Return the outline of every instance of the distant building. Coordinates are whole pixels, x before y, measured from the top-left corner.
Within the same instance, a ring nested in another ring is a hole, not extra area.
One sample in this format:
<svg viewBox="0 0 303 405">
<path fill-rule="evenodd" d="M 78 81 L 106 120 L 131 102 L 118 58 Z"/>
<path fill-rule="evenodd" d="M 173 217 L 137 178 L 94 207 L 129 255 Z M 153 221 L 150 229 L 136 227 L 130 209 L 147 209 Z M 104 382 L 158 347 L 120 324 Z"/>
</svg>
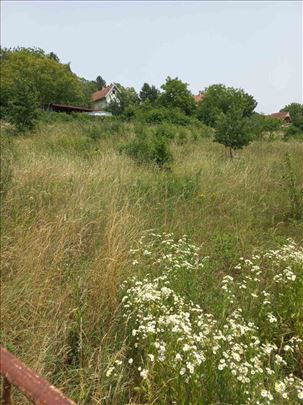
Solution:
<svg viewBox="0 0 303 405">
<path fill-rule="evenodd" d="M 53 103 L 46 106 L 43 106 L 43 109 L 46 110 L 56 112 L 63 112 L 68 114 L 71 113 L 82 113 L 87 114 L 91 116 L 104 117 L 112 116 L 111 112 L 99 111 L 90 108 L 78 106 L 59 104 L 57 104 Z"/>
<path fill-rule="evenodd" d="M 198 95 L 194 95 L 193 97 L 196 102 L 198 103 L 198 102 L 202 101 L 205 96 L 205 93 L 203 91 L 199 91 Z"/>
<path fill-rule="evenodd" d="M 105 108 L 109 106 L 109 105 L 112 101 L 117 100 L 117 95 L 118 91 L 117 87 L 113 84 L 112 84 L 108 86 L 107 86 L 96 92 L 92 94 L 91 99 L 94 111 L 95 110 L 100 110 Z"/>
<path fill-rule="evenodd" d="M 43 106 L 43 109 L 56 112 L 75 113 L 81 113 L 85 112 L 86 113 L 94 111 L 90 108 L 78 106 L 61 104 L 52 103 L 46 106 Z"/>
<path fill-rule="evenodd" d="M 278 119 L 284 122 L 285 123 L 291 123 L 291 119 L 290 114 L 289 112 L 276 112 L 278 113 L 273 113 L 269 115 L 270 117 Z"/>
</svg>

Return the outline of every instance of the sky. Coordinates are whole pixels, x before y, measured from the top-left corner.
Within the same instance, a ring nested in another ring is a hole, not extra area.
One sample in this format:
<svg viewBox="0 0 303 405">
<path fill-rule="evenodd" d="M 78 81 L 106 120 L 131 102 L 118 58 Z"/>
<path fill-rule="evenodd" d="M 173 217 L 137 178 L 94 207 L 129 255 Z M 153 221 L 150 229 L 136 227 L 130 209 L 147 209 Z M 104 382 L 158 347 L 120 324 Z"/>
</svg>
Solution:
<svg viewBox="0 0 303 405">
<path fill-rule="evenodd" d="M 189 89 L 195 94 L 212 84 L 219 83 L 243 89 L 258 101 L 257 111 L 267 113 L 278 111 L 291 102 L 302 102 L 302 37 L 303 3 L 299 1 L 200 1 L 131 1 L 48 1 L 19 1 L 1 0 L 1 45 L 5 47 L 39 47 L 48 52 L 55 52 L 63 63 L 71 62 L 71 68 L 77 75 L 93 81 L 100 74 L 108 83 L 118 82 L 127 87 L 133 86 L 138 92 L 145 81 L 160 87 L 167 76 L 176 77 L 189 84 Z"/>
</svg>

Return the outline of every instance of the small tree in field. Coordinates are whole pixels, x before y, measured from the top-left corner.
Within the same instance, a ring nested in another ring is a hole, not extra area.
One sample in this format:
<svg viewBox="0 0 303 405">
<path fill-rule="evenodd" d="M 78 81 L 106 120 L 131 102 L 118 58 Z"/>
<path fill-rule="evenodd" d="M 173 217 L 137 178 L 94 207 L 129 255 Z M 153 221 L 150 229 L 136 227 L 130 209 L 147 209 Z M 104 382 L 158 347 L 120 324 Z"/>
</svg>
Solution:
<svg viewBox="0 0 303 405">
<path fill-rule="evenodd" d="M 225 147 L 229 148 L 230 156 L 233 159 L 233 151 L 237 149 L 241 149 L 249 144 L 251 140 L 251 134 L 250 132 L 247 118 L 243 118 L 242 111 L 238 109 L 232 108 L 225 114 L 222 113 L 217 120 L 214 141 L 224 145 Z"/>
</svg>

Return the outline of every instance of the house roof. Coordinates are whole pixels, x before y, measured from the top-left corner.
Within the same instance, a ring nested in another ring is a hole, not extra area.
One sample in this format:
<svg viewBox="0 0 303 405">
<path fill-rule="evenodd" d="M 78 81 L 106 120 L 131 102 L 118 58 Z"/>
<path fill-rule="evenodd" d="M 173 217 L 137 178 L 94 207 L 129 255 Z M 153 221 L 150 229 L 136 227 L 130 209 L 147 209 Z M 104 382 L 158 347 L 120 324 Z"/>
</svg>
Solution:
<svg viewBox="0 0 303 405">
<path fill-rule="evenodd" d="M 61 104 L 53 103 L 52 103 L 48 105 L 50 109 L 54 110 L 52 111 L 63 112 L 91 112 L 96 111 L 90 108 L 78 106 Z"/>
<path fill-rule="evenodd" d="M 274 113 L 270 114 L 271 117 L 283 120 L 288 119 L 290 120 L 291 119 L 290 114 L 289 112 L 276 112 L 278 113 Z"/>
<path fill-rule="evenodd" d="M 113 89 L 114 85 L 112 84 L 110 85 L 105 87 L 100 90 L 93 93 L 91 97 L 92 101 L 97 101 L 102 99 L 106 97 L 110 92 Z"/>
<path fill-rule="evenodd" d="M 194 95 L 193 97 L 196 102 L 200 102 L 205 96 L 205 95 L 204 93 L 200 91 L 198 94 L 199 95 Z"/>
</svg>

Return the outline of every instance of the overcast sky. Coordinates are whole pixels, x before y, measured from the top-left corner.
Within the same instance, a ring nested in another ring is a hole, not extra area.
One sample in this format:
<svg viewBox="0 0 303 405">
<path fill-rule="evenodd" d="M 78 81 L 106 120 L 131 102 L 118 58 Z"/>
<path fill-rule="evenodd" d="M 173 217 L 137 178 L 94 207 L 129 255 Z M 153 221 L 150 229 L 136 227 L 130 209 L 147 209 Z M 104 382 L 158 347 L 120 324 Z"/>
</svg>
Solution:
<svg viewBox="0 0 303 405">
<path fill-rule="evenodd" d="M 241 87 L 254 96 L 258 102 L 257 111 L 268 113 L 276 111 L 291 102 L 302 102 L 302 1 L 284 1 L 184 2 L 144 2 L 135 1 L 131 2 L 45 1 L 2 1 L 1 12 L 2 27 L 1 44 L 6 47 L 40 47 L 47 52 L 54 51 L 64 63 L 71 62 L 71 68 L 77 75 L 94 80 L 99 73 L 108 82 L 119 82 L 126 86 L 134 86 L 138 91 L 144 82 L 160 86 L 168 75 L 179 78 L 188 83 L 191 91 L 195 93 L 207 86 L 216 83 L 223 83 L 229 86 Z"/>
</svg>

